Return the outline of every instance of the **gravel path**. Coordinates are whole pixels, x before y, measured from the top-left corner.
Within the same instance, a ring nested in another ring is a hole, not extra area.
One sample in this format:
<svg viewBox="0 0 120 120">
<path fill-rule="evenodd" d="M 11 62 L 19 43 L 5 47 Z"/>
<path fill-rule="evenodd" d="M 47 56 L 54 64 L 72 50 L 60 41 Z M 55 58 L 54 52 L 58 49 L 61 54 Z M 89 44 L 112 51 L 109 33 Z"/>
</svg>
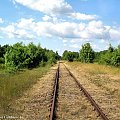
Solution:
<svg viewBox="0 0 120 120">
<path fill-rule="evenodd" d="M 63 65 L 62 63 L 60 66 L 60 74 L 59 85 L 58 96 L 58 100 L 56 114 L 56 120 L 99 120 L 102 118 L 97 117 L 97 114 L 94 110 L 93 112 L 93 108 L 89 102 L 84 95 L 79 89 L 73 78 L 71 77 L 66 69 Z"/>
</svg>

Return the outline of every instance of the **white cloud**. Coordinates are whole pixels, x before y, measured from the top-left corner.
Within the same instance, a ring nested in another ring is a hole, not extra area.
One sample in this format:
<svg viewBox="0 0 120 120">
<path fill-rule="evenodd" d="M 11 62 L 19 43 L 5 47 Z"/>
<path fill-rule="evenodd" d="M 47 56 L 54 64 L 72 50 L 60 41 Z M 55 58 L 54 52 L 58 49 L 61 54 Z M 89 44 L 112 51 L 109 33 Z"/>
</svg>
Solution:
<svg viewBox="0 0 120 120">
<path fill-rule="evenodd" d="M 4 21 L 1 17 L 0 19 L 0 23 L 4 23 Z"/>
<path fill-rule="evenodd" d="M 110 33 L 110 38 L 113 40 L 120 40 L 120 28 L 115 28 L 117 29 L 113 28 L 111 30 L 110 28 L 109 35 Z"/>
<path fill-rule="evenodd" d="M 43 21 L 48 22 L 58 23 L 59 22 L 65 22 L 67 20 L 59 19 L 58 18 L 54 16 L 55 17 L 52 16 L 44 15 L 42 18 Z"/>
<path fill-rule="evenodd" d="M 109 46 L 109 44 L 106 44 L 104 49 L 107 50 L 108 50 Z"/>
<path fill-rule="evenodd" d="M 98 44 L 92 43 L 91 44 L 92 48 L 96 51 L 100 51 L 101 50 Z"/>
<path fill-rule="evenodd" d="M 109 37 L 109 30 L 107 25 L 107 27 L 105 26 L 104 25 L 102 21 L 90 21 L 87 26 L 86 29 L 86 33 L 84 30 L 85 33 L 82 35 L 86 34 L 84 35 L 89 38 L 100 39 L 108 39 Z"/>
<path fill-rule="evenodd" d="M 55 15 L 66 14 L 72 11 L 72 7 L 66 2 L 63 0 L 35 0 L 37 1 L 33 0 L 13 0 L 16 2 L 23 5 L 28 7 L 34 10 L 36 10 L 44 13 L 47 14 L 54 16 Z"/>
<path fill-rule="evenodd" d="M 66 2 L 64 1 L 66 0 L 35 0 L 37 1 L 33 0 L 13 0 L 14 2 L 13 1 L 14 5 L 16 3 L 22 4 L 22 5 L 27 7 L 31 9 L 39 11 L 45 14 L 48 14 L 44 16 L 43 19 L 45 21 L 47 21 L 51 19 L 50 16 L 61 16 L 61 15 L 69 17 L 74 19 L 83 20 L 94 20 L 98 18 L 98 16 L 96 15 L 89 15 L 77 12 L 74 12 L 74 10 L 71 5 Z"/>
<path fill-rule="evenodd" d="M 46 15 L 43 17 L 42 16 L 43 21 L 50 21 L 52 18 L 50 16 Z"/>
<path fill-rule="evenodd" d="M 101 44 L 104 45 L 108 44 L 108 40 L 113 40 L 117 42 L 120 41 L 120 29 L 119 27 L 109 26 L 105 25 L 102 21 L 98 20 L 99 18 L 100 17 L 94 14 L 87 14 L 75 11 L 73 7 L 64 0 L 11 0 L 16 7 L 20 4 L 33 10 L 38 11 L 43 13 L 42 21 L 36 21 L 35 19 L 31 18 L 30 19 L 22 18 L 18 21 L 16 23 L 12 23 L 6 26 L 2 27 L 0 27 L 0 31 L 1 35 L 10 38 L 20 39 L 27 40 L 35 39 L 44 37 L 58 39 L 62 41 L 64 48 L 68 47 L 68 49 L 75 49 L 80 49 L 80 45 L 90 41 L 94 49 L 99 49 L 99 46 L 95 45 L 97 44 Z M 4 22 L 2 18 L 0 18 L 0 23 Z M 81 0 L 84 1 L 89 1 L 87 0 Z M 92 43 L 97 43 L 93 45 Z"/>
<path fill-rule="evenodd" d="M 65 39 L 64 38 L 63 43 L 67 43 L 69 41 Z"/>
<path fill-rule="evenodd" d="M 32 23 L 33 19 L 26 19 L 22 18 L 18 23 L 13 23 L 5 27 L 1 27 L 0 29 L 2 33 L 8 36 L 8 38 L 14 38 L 27 40 L 25 39 L 31 39 L 35 38 L 35 36 L 32 30 L 31 29 L 34 23 L 33 21 Z"/>
<path fill-rule="evenodd" d="M 102 39 L 101 38 L 100 43 L 105 43 L 106 40 Z"/>
<path fill-rule="evenodd" d="M 94 20 L 98 18 L 98 16 L 96 15 L 90 15 L 79 13 L 71 13 L 71 17 L 72 17 L 79 20 Z"/>
<path fill-rule="evenodd" d="M 38 37 L 56 37 L 60 39 L 64 38 L 63 43 L 70 42 L 72 43 L 85 42 L 89 40 L 97 40 L 101 41 L 102 39 L 105 40 L 113 39 L 114 40 L 119 40 L 120 36 L 120 29 L 108 26 L 105 26 L 102 21 L 91 21 L 87 23 L 82 23 L 84 22 L 79 23 L 71 22 L 46 22 L 35 22 L 34 19 L 31 18 L 29 19 L 22 18 L 22 19 L 17 22 L 18 23 L 13 23 L 5 27 L 1 27 L 0 30 L 2 32 L 4 32 L 4 34 L 7 34 L 9 38 L 34 39 Z"/>
<path fill-rule="evenodd" d="M 15 29 L 13 25 L 8 25 L 7 27 L 1 28 L 1 31 L 3 31 L 3 33 L 7 34 L 8 38 L 14 38 L 14 33 Z"/>
<path fill-rule="evenodd" d="M 29 29 L 31 25 L 34 25 L 34 21 L 33 23 L 34 19 L 32 18 L 29 19 L 21 18 L 20 21 L 14 24 L 16 26 L 19 28 Z"/>
</svg>

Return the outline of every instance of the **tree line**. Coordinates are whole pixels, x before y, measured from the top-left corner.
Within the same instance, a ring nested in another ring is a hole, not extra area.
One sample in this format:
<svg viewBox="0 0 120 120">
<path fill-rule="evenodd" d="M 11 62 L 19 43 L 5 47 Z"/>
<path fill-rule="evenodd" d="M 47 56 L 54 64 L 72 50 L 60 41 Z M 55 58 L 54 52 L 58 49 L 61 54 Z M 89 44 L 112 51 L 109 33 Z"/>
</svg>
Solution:
<svg viewBox="0 0 120 120">
<path fill-rule="evenodd" d="M 65 50 L 62 56 L 63 61 L 64 60 L 73 61 L 80 61 L 86 63 L 91 63 L 96 62 L 101 64 L 110 65 L 118 67 L 120 66 L 120 46 L 119 44 L 117 48 L 112 47 L 112 46 L 110 43 L 108 50 L 104 50 L 99 52 L 95 52 L 92 48 L 90 44 L 91 43 L 87 43 L 81 46 L 83 47 L 78 51 L 80 52 L 73 52 Z"/>
<path fill-rule="evenodd" d="M 0 44 L 0 63 L 6 64 L 5 65 L 5 67 L 7 71 L 11 72 L 16 71 L 23 68 L 33 68 L 39 66 L 43 66 L 47 64 L 51 64 L 56 63 L 56 61 L 60 59 L 60 57 L 57 52 L 52 51 L 54 50 L 49 50 L 45 48 L 44 49 L 39 45 L 41 44 L 37 45 L 36 45 L 32 43 L 28 44 L 29 45 L 25 45 L 22 43 L 17 43 L 13 45 L 7 45 L 1 46 Z"/>
<path fill-rule="evenodd" d="M 23 68 L 33 68 L 39 66 L 43 66 L 47 64 L 52 64 L 56 63 L 56 61 L 61 59 L 69 61 L 78 61 L 86 63 L 92 63 L 96 62 L 102 64 L 110 65 L 118 67 L 120 66 L 120 45 L 117 46 L 119 47 L 114 48 L 110 43 L 108 50 L 104 50 L 99 52 L 95 52 L 92 48 L 89 42 L 85 44 L 81 46 L 83 47 L 78 51 L 80 52 L 73 52 L 65 50 L 62 56 L 62 59 L 61 56 L 57 53 L 59 52 L 54 52 L 53 50 L 49 50 L 45 48 L 42 48 L 39 43 L 39 45 L 36 45 L 32 43 L 27 44 L 29 45 L 25 45 L 22 43 L 17 43 L 13 45 L 7 45 L 1 46 L 0 44 L 0 64 L 4 64 L 7 71 L 11 72 L 12 71 L 16 71 Z"/>
</svg>

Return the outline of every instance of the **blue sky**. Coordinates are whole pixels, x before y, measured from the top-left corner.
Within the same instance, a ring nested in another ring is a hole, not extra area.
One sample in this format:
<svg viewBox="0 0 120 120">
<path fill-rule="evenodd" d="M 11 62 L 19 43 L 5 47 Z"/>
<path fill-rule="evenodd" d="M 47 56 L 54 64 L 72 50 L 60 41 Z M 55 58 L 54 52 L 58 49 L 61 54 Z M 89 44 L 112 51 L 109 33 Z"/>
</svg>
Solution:
<svg viewBox="0 0 120 120">
<path fill-rule="evenodd" d="M 79 51 L 81 45 L 87 42 L 90 42 L 94 50 L 97 51 L 103 50 L 108 48 L 110 42 L 115 48 L 120 42 L 120 5 L 120 0 L 48 0 L 1 0 L 0 3 L 0 45 L 9 44 L 13 44 L 17 42 L 22 42 L 26 44 L 32 42 L 36 44 L 40 43 L 42 47 L 45 47 L 49 49 L 53 49 L 54 51 L 58 51 L 61 55 L 64 50 Z"/>
</svg>

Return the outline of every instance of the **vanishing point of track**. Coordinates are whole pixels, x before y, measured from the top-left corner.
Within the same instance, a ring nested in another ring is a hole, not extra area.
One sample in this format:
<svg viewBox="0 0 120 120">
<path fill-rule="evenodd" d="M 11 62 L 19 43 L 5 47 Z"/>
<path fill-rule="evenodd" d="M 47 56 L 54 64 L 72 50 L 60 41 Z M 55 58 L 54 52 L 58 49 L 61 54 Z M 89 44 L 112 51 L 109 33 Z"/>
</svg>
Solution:
<svg viewBox="0 0 120 120">
<path fill-rule="evenodd" d="M 102 110 L 99 106 L 94 100 L 91 96 L 86 90 L 78 81 L 76 78 L 65 65 L 66 64 L 60 63 L 59 62 L 55 77 L 54 83 L 52 96 L 50 108 L 50 113 L 49 118 L 50 120 L 54 120 L 56 112 L 55 114 L 55 112 L 57 97 L 58 91 L 59 77 L 60 68 L 60 64 L 63 64 L 68 72 L 69 72 L 69 75 L 73 78 L 80 90 L 81 91 L 82 91 L 89 101 L 94 108 L 94 110 L 96 110 L 99 116 L 104 120 L 109 120 L 105 114 L 104 114 Z"/>
</svg>

